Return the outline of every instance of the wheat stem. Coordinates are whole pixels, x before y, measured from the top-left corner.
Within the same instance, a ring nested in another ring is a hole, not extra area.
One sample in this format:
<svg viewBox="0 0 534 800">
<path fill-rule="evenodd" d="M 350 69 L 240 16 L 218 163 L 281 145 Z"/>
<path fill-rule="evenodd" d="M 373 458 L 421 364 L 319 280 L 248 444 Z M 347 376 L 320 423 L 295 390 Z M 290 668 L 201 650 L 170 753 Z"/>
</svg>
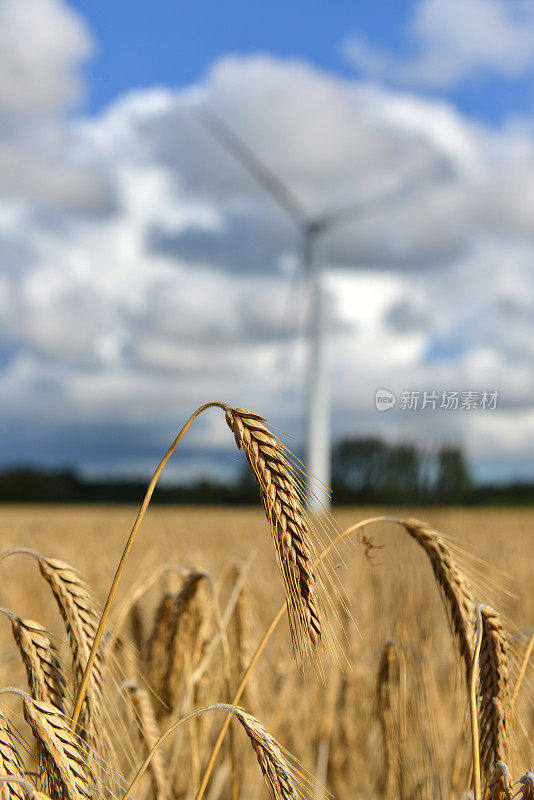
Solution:
<svg viewBox="0 0 534 800">
<path fill-rule="evenodd" d="M 115 573 L 99 622 L 91 650 L 80 685 L 71 722 L 71 730 L 75 729 L 85 696 L 89 680 L 104 630 L 118 586 L 141 524 L 148 508 L 150 501 L 160 475 L 166 464 L 183 437 L 197 417 L 205 410 L 211 407 L 218 406 L 224 409 L 224 404 L 216 401 L 212 401 L 200 406 L 189 418 L 166 452 L 155 471 L 147 489 L 144 499 L 125 546 Z"/>
<path fill-rule="evenodd" d="M 472 753 L 473 761 L 473 788 L 474 800 L 481 800 L 481 784 L 480 761 L 477 699 L 478 664 L 481 646 L 483 626 L 481 612 L 483 607 L 478 603 L 475 607 L 476 621 L 476 635 L 473 655 L 471 665 L 469 680 L 469 704 L 471 724 Z"/>
</svg>

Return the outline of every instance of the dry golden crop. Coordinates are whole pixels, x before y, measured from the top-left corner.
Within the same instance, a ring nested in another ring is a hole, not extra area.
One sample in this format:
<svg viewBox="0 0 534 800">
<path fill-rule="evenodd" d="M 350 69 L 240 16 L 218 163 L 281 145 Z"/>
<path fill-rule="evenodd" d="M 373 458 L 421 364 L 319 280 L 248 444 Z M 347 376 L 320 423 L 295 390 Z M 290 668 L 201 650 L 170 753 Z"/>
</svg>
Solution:
<svg viewBox="0 0 534 800">
<path fill-rule="evenodd" d="M 0 524 L 0 599 L 4 612 L 0 737 L 0 793 L 4 798 L 45 795 L 55 800 L 130 800 L 256 799 L 268 792 L 275 798 L 384 798 L 499 798 L 532 796 L 534 757 L 533 671 L 530 659 L 534 605 L 531 554 L 534 512 L 529 510 L 427 510 L 428 522 L 420 522 L 421 510 L 383 516 L 378 509 L 343 510 L 326 523 L 330 539 L 315 534 L 317 526 L 306 510 L 294 460 L 256 413 L 220 406 L 257 479 L 275 555 L 259 509 L 154 508 L 145 516 L 155 481 L 192 420 L 187 424 L 162 461 L 123 551 L 132 509 L 124 507 L 4 507 Z M 111 584 L 103 616 L 99 604 Z"/>
</svg>

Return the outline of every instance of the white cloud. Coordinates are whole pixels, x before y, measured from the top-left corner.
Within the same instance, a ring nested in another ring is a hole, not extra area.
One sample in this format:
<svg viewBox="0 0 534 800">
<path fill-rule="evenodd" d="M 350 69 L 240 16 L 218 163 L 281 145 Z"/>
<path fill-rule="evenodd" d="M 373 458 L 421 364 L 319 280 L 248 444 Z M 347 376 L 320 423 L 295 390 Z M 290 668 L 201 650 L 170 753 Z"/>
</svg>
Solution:
<svg viewBox="0 0 534 800">
<path fill-rule="evenodd" d="M 407 32 L 415 47 L 415 55 L 397 57 L 376 49 L 362 38 L 355 35 L 345 43 L 344 52 L 348 59 L 367 74 L 385 78 L 395 83 L 417 86 L 449 87 L 480 73 L 500 75 L 509 78 L 516 78 L 531 70 L 534 65 L 534 3 L 530 0 L 419 0 Z"/>
<path fill-rule="evenodd" d="M 60 0 L 0 0 L 0 108 L 4 117 L 9 118 L 44 116 L 60 111 L 71 105 L 79 99 L 82 88 L 78 73 L 78 66 L 92 51 L 91 38 L 84 22 L 73 10 Z"/>
<path fill-rule="evenodd" d="M 84 89 L 79 68 L 92 50 L 91 37 L 82 18 L 60 0 L 0 0 L 0 199 L 34 202 L 49 211 L 54 208 L 68 208 L 83 213 L 99 213 L 112 205 L 113 201 L 103 170 L 94 161 L 93 154 L 79 147 L 76 124 L 66 126 L 61 115 L 78 102 Z"/>
<path fill-rule="evenodd" d="M 301 63 L 262 57 L 220 60 L 200 84 L 183 91 L 139 91 L 119 100 L 99 117 L 71 121 L 49 111 L 31 121 L 26 142 L 10 136 L 0 142 L 11 150 L 0 173 L 0 334 L 0 432 L 9 458 L 26 457 L 25 441 L 49 459 L 79 459 L 88 467 L 146 468 L 191 409 L 211 398 L 260 409 L 287 431 L 300 434 L 306 299 L 296 271 L 295 291 L 287 297 L 300 247 L 297 233 L 277 207 L 187 113 L 193 99 L 204 96 L 284 179 L 311 213 L 395 191 L 395 198 L 328 236 L 331 373 L 336 432 L 355 431 L 429 438 L 460 437 L 474 459 L 486 457 L 492 420 L 503 459 L 524 458 L 524 438 L 504 434 L 530 413 L 534 388 L 532 372 L 533 310 L 534 203 L 529 202 L 534 178 L 534 140 L 527 130 L 507 128 L 495 133 L 469 122 L 450 106 L 335 78 Z M 373 411 L 374 389 L 385 385 L 393 388 L 483 388 L 498 381 L 507 405 L 503 413 L 476 423 L 464 416 L 398 418 Z M 191 443 L 226 442 L 223 428 L 208 420 L 192 432 Z M 28 152 L 33 154 L 32 170 L 23 169 Z M 453 355 L 436 358 L 439 347 Z"/>
</svg>

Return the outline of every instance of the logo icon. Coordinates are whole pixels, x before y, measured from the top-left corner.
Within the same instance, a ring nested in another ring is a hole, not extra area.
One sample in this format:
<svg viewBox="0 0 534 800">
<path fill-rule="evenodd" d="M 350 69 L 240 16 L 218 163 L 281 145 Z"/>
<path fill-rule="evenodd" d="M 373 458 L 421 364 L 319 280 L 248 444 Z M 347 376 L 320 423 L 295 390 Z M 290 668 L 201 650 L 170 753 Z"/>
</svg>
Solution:
<svg viewBox="0 0 534 800">
<path fill-rule="evenodd" d="M 389 390 L 384 388 L 378 388 L 375 393 L 375 404 L 376 410 L 381 411 L 387 411 L 395 406 L 396 398 L 395 394 Z"/>
</svg>

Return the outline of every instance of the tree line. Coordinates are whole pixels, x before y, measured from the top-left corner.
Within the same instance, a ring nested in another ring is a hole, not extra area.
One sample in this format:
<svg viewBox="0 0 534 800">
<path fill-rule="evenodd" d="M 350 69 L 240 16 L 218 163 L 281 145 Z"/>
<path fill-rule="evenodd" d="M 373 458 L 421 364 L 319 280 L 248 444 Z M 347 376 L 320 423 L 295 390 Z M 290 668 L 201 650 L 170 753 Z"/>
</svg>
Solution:
<svg viewBox="0 0 534 800">
<path fill-rule="evenodd" d="M 412 443 L 393 444 L 376 437 L 352 438 L 338 440 L 332 452 L 332 480 L 333 502 L 339 504 L 474 504 L 531 504 L 534 500 L 534 483 L 511 483 L 507 485 L 476 484 L 473 480 L 461 447 L 446 444 L 431 453 Z M 23 503 L 138 503 L 145 494 L 146 480 L 104 479 L 86 479 L 70 469 L 52 471 L 33 468 L 12 467 L 0 472 L 0 502 Z M 155 490 L 154 501 L 160 503 L 205 504 L 252 504 L 257 502 L 257 487 L 245 463 L 242 471 L 231 484 L 204 478 L 186 485 L 160 486 Z"/>
</svg>

